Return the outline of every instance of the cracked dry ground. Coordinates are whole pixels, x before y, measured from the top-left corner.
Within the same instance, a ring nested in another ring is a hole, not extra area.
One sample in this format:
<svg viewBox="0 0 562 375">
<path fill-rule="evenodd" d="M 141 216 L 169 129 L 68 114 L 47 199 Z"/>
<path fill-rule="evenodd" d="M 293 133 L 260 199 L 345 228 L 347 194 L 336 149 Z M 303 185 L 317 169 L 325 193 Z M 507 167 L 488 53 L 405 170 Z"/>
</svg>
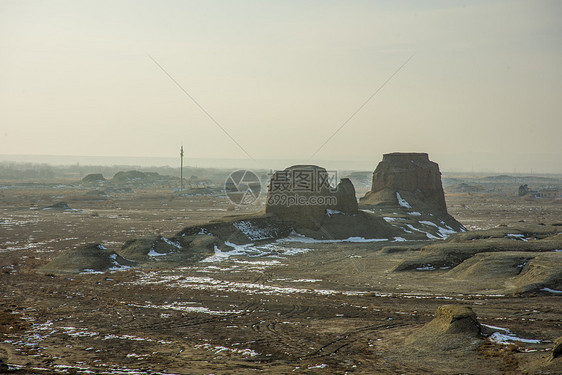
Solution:
<svg viewBox="0 0 562 375">
<path fill-rule="evenodd" d="M 30 191 L 11 198 L 2 209 L 4 222 L 2 236 L 3 245 L 0 281 L 1 304 L 0 357 L 7 357 L 13 373 L 180 373 L 184 374 L 305 373 L 480 373 L 521 373 L 527 364 L 547 356 L 554 340 L 561 332 L 562 308 L 560 296 L 517 297 L 497 295 L 460 295 L 442 288 L 436 293 L 412 293 L 407 278 L 387 279 L 388 260 L 369 268 L 361 260 L 384 245 L 379 243 L 330 245 L 322 244 L 306 245 L 314 251 L 282 259 L 278 264 L 234 269 L 231 263 L 215 267 L 187 267 L 64 276 L 38 274 L 33 270 L 64 249 L 85 242 L 97 241 L 116 249 L 127 239 L 150 233 L 174 234 L 186 225 L 197 224 L 225 215 L 226 201 L 219 198 L 175 198 L 149 191 L 102 202 L 81 200 L 77 191 L 56 191 L 51 194 L 69 196 L 68 202 L 77 212 L 26 211 L 20 207 L 38 198 L 39 192 Z M 472 306 L 482 323 L 506 328 L 522 337 L 540 339 L 538 344 L 517 343 L 513 346 L 490 345 L 478 352 L 459 351 L 428 353 L 404 345 L 404 339 L 431 319 L 437 307 L 444 303 L 460 303 Z M 462 223 L 466 206 L 455 210 L 462 197 L 455 197 L 450 210 Z M 555 218 L 560 214 L 559 207 L 546 205 L 540 211 Z M 484 218 L 483 210 L 492 209 L 488 198 L 486 205 L 474 210 Z M 488 225 L 497 225 L 510 218 L 501 216 Z M 533 216 L 512 218 L 533 221 Z M 259 206 L 245 210 L 260 210 Z"/>
</svg>

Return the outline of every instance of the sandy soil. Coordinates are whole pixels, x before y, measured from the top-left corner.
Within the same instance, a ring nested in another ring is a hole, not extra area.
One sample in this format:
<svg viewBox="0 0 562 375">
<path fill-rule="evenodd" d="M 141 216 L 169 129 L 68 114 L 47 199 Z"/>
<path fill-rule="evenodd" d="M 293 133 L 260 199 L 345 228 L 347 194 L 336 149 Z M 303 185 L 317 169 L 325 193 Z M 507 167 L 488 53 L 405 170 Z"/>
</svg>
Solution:
<svg viewBox="0 0 562 375">
<path fill-rule="evenodd" d="M 39 186 L 2 189 L 0 213 L 0 356 L 14 373 L 179 373 L 184 374 L 307 373 L 432 373 L 534 373 L 542 366 L 543 373 L 555 373 L 560 368 L 544 367 L 554 340 L 562 334 L 562 295 L 533 295 L 522 297 L 502 294 L 492 284 L 488 290 L 475 290 L 468 285 L 444 281 L 437 272 L 389 273 L 409 252 L 386 254 L 377 252 L 389 242 L 349 243 L 279 242 L 267 248 L 267 254 L 242 255 L 191 265 L 76 275 L 41 274 L 35 270 L 66 249 L 95 241 L 117 251 L 126 240 L 156 233 L 172 236 L 187 225 L 202 224 L 226 215 L 262 211 L 263 203 L 234 210 L 226 197 L 192 196 L 183 198 L 161 189 L 138 189 L 133 193 L 116 193 L 106 197 L 90 196 L 86 190 L 68 186 Z M 561 222 L 562 201 L 529 199 L 497 194 L 458 194 L 446 196 L 450 213 L 471 230 L 522 223 Z M 481 323 L 509 330 L 508 336 L 528 341 L 513 340 L 504 345 L 482 338 L 477 351 L 462 347 L 430 350 L 408 342 L 407 337 L 431 320 L 437 307 L 444 303 L 461 303 L 472 307 Z M 74 210 L 70 211 L 40 209 L 62 200 Z"/>
</svg>

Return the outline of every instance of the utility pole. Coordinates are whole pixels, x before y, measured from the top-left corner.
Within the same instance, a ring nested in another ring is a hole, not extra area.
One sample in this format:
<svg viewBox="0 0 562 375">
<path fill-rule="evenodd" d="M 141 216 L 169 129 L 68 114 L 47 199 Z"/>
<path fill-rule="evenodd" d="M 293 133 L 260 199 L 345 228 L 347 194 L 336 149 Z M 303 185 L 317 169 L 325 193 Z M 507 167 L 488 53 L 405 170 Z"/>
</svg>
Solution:
<svg viewBox="0 0 562 375">
<path fill-rule="evenodd" d="M 181 146 L 180 155 L 180 192 L 184 191 L 183 190 L 183 155 L 184 157 L 183 145 Z"/>
</svg>

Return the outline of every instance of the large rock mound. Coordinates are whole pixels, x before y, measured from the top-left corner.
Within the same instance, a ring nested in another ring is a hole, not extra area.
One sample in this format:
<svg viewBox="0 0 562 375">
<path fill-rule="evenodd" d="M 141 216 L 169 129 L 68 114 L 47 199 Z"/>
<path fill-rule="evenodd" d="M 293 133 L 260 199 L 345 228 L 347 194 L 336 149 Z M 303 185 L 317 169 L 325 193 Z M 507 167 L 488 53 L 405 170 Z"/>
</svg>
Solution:
<svg viewBox="0 0 562 375">
<path fill-rule="evenodd" d="M 312 229 L 318 229 L 326 216 L 326 210 L 335 207 L 337 200 L 329 180 L 330 176 L 325 168 L 313 165 L 294 165 L 282 171 L 277 171 L 272 175 L 268 189 L 266 209 L 266 214 L 272 214 L 284 221 L 293 222 L 300 226 Z"/>
<path fill-rule="evenodd" d="M 447 211 L 441 179 L 441 174 L 437 163 L 430 161 L 427 153 L 391 153 L 383 155 L 383 159 L 378 165 L 373 174 L 371 190 L 360 201 L 365 204 L 390 206 L 412 208 L 447 215 Z"/>
<path fill-rule="evenodd" d="M 266 208 L 266 214 L 284 223 L 289 223 L 296 232 L 316 239 L 329 240 L 340 240 L 352 237 L 371 238 L 391 238 L 399 235 L 403 232 L 389 224 L 379 216 L 359 210 L 354 186 L 350 179 L 344 177 L 335 187 L 333 183 L 334 175 L 330 174 L 325 168 L 313 165 L 296 165 L 274 173 L 270 180 Z"/>
</svg>

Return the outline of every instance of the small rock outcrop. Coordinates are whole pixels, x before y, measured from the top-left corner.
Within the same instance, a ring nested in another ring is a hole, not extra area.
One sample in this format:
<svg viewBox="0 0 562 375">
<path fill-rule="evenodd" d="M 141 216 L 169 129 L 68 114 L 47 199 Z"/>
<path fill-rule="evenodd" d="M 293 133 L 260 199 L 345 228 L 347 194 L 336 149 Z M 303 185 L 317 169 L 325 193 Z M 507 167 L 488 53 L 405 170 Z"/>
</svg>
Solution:
<svg viewBox="0 0 562 375">
<path fill-rule="evenodd" d="M 416 346 L 419 350 L 432 351 L 436 350 L 441 351 L 447 351 L 455 349 L 468 350 L 475 350 L 481 342 L 481 336 L 482 328 L 475 313 L 469 306 L 459 305 L 442 305 L 437 308 L 434 319 L 429 322 L 407 339 L 407 343 Z"/>
<path fill-rule="evenodd" d="M 356 192 L 353 184 L 349 178 L 342 178 L 338 185 L 335 193 L 337 201 L 335 206 L 335 210 L 345 213 L 350 215 L 358 213 L 358 203 L 356 197 Z"/>
<path fill-rule="evenodd" d="M 125 269 L 131 266 L 135 265 L 135 263 L 123 258 L 115 252 L 108 249 L 102 245 L 97 243 L 91 243 L 63 252 L 46 265 L 40 268 L 40 272 L 67 273 L 96 272 L 103 272 L 113 270 Z"/>
<path fill-rule="evenodd" d="M 383 159 L 378 165 L 373 174 L 371 190 L 361 199 L 361 204 L 379 205 L 410 208 L 447 215 L 447 211 L 441 179 L 441 174 L 437 163 L 430 161 L 427 153 L 390 153 L 383 155 Z"/>
<path fill-rule="evenodd" d="M 460 305 L 442 305 L 437 308 L 434 319 L 425 326 L 424 329 L 442 334 L 455 334 L 462 333 L 473 336 L 478 337 L 481 331 L 481 327 L 474 312 L 471 307 Z"/>
<path fill-rule="evenodd" d="M 182 264 L 196 262 L 214 254 L 215 245 L 219 244 L 218 238 L 210 235 L 179 236 L 168 238 L 158 235 L 154 235 L 141 238 L 128 240 L 118 252 L 123 257 L 137 262 L 142 264 L 155 261 L 160 262 L 172 262 Z"/>
<path fill-rule="evenodd" d="M 101 173 L 95 173 L 93 174 L 89 174 L 85 176 L 82 180 L 83 183 L 98 183 L 105 182 L 106 180 Z"/>
<path fill-rule="evenodd" d="M 556 339 L 554 343 L 552 352 L 549 358 L 549 361 L 553 361 L 558 358 L 562 358 L 562 336 Z"/>
<path fill-rule="evenodd" d="M 43 207 L 42 210 L 51 210 L 68 211 L 72 211 L 73 209 L 65 202 L 58 202 L 54 204 L 49 206 Z"/>
</svg>

